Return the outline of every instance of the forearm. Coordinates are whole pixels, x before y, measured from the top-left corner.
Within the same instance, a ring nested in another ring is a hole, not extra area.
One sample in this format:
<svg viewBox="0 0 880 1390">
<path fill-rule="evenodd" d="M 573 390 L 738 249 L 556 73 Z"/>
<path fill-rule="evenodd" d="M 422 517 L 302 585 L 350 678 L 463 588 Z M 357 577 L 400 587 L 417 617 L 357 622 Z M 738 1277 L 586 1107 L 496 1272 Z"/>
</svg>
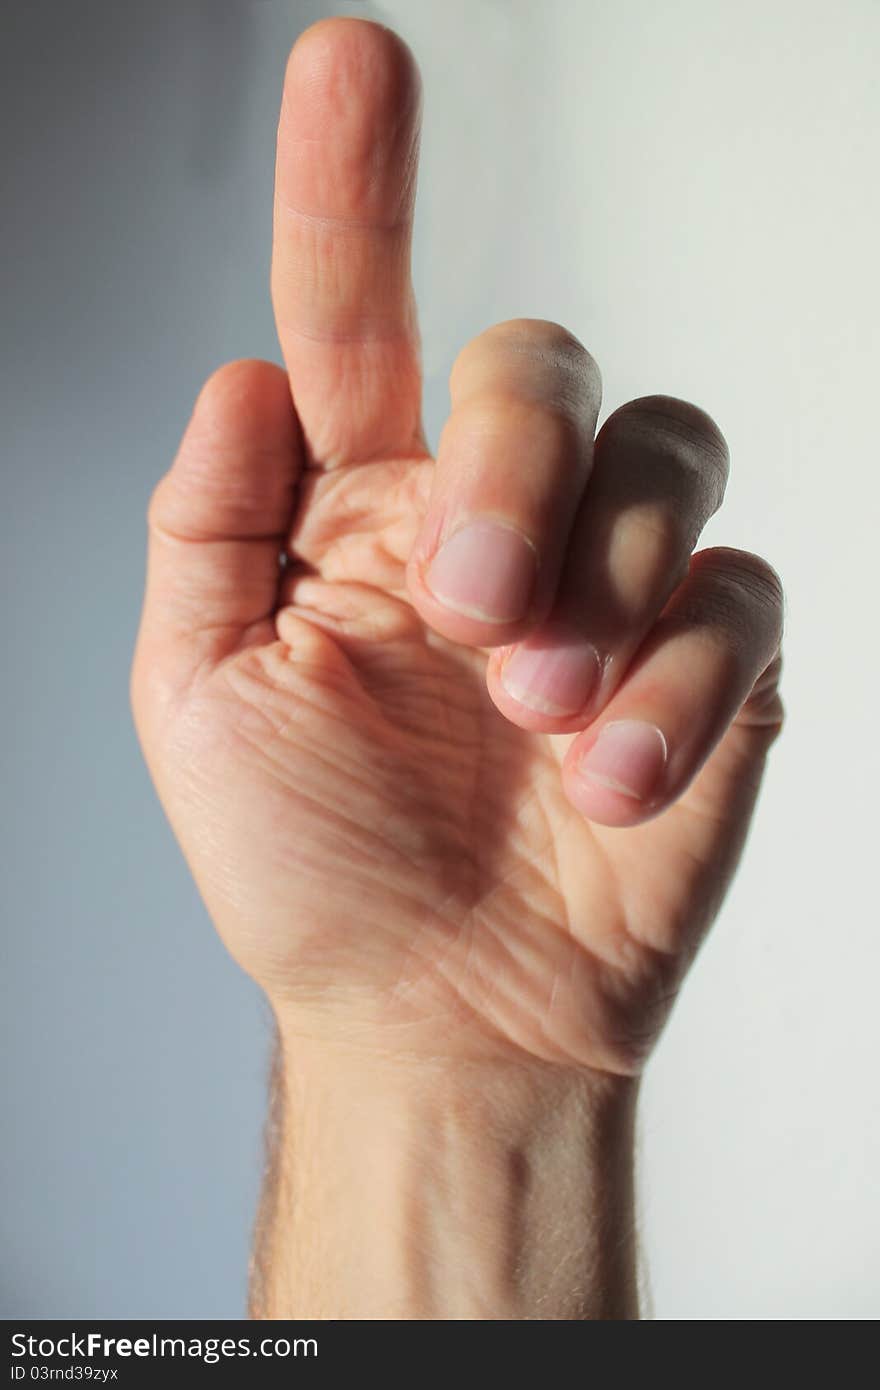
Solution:
<svg viewBox="0 0 880 1390">
<path fill-rule="evenodd" d="M 281 1038 L 274 1082 L 277 1125 L 262 1204 L 252 1286 L 252 1313 L 255 1317 L 348 1319 L 609 1319 L 637 1317 L 632 1187 L 634 1083 L 509 1064 L 419 1063 L 332 1052 L 288 1035 Z"/>
</svg>

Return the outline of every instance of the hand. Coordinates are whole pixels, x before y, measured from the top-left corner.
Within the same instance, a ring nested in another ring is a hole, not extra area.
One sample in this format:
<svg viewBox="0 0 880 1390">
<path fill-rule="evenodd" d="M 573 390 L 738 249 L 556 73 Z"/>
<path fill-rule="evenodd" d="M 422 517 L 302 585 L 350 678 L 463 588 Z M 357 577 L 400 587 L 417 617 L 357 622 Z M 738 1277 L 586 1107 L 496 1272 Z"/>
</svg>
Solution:
<svg viewBox="0 0 880 1390">
<path fill-rule="evenodd" d="M 296 44 L 287 71 L 278 140 L 272 295 L 286 369 L 250 360 L 223 367 L 204 386 L 174 465 L 151 500 L 148 586 L 131 683 L 137 727 L 161 798 L 216 926 L 233 955 L 265 990 L 285 1031 L 310 1043 L 413 1058 L 528 1061 L 619 1076 L 638 1073 L 737 865 L 769 748 L 780 728 L 780 581 L 763 559 L 737 550 L 691 551 L 724 490 L 728 452 L 717 426 L 697 407 L 659 395 L 627 403 L 593 437 L 601 395 L 597 365 L 573 335 L 552 323 L 520 319 L 493 327 L 463 349 L 451 374 L 452 412 L 434 461 L 421 432 L 418 335 L 408 267 L 420 106 L 418 73 L 406 47 L 386 30 L 359 20 L 320 22 Z"/>
</svg>

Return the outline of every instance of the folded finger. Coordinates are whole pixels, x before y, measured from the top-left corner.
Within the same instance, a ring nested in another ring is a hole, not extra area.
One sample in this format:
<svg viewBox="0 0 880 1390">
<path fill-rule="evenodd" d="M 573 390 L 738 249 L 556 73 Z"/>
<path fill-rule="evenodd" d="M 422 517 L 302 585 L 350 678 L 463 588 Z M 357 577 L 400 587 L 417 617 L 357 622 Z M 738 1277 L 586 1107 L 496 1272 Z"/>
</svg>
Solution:
<svg viewBox="0 0 880 1390">
<path fill-rule="evenodd" d="M 457 358 L 450 380 L 452 411 L 441 437 L 427 514 L 408 566 L 409 593 L 420 615 L 433 628 L 455 642 L 494 648 L 524 635 L 545 616 L 553 602 L 573 519 L 590 471 L 601 388 L 598 367 L 582 345 L 559 325 L 539 320 L 515 320 L 495 326 L 472 341 Z"/>
<path fill-rule="evenodd" d="M 588 819 L 610 826 L 631 826 L 652 818 L 679 798 L 718 745 L 764 673 L 779 654 L 783 621 L 783 595 L 778 575 L 761 557 L 735 550 L 714 547 L 694 555 L 687 577 L 675 592 L 639 652 L 624 681 L 600 718 L 572 740 L 563 764 L 563 784 L 570 801 Z"/>
<path fill-rule="evenodd" d="M 705 412 L 686 402 L 659 396 L 632 401 L 609 416 L 596 440 L 592 473 L 574 522 L 552 613 L 522 642 L 493 655 L 488 668 L 488 686 L 495 703 L 512 722 L 534 731 L 575 732 L 600 713 L 625 678 L 627 666 L 684 574 L 701 529 L 722 501 L 728 470 L 728 450 L 717 426 Z"/>
</svg>

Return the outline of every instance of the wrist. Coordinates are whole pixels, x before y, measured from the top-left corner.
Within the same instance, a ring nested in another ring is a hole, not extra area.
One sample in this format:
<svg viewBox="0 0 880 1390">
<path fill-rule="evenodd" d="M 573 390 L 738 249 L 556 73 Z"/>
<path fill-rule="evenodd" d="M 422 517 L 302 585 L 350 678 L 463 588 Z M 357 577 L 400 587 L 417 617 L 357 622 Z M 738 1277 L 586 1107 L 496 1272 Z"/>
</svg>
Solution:
<svg viewBox="0 0 880 1390">
<path fill-rule="evenodd" d="M 427 1060 L 315 1042 L 293 1032 L 281 1020 L 276 1084 L 279 1121 L 272 1188 L 264 1204 L 255 1314 L 270 1317 L 431 1319 L 610 1318 L 637 1317 L 632 1193 L 634 1081 L 522 1061 Z"/>
</svg>

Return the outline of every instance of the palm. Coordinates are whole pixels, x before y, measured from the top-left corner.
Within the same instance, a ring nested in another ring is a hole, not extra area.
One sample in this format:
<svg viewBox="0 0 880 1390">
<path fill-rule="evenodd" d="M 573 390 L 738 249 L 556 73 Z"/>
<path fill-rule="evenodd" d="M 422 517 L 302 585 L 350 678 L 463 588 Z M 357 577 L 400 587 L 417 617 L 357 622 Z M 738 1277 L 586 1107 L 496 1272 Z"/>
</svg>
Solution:
<svg viewBox="0 0 880 1390">
<path fill-rule="evenodd" d="M 681 969 L 688 942 L 711 912 L 714 884 L 726 881 L 748 816 L 747 794 L 722 822 L 700 808 L 718 800 L 704 783 L 737 775 L 732 764 L 760 757 L 742 728 L 734 731 L 684 799 L 660 818 L 627 833 L 587 823 L 573 812 L 560 786 L 560 760 L 570 738 L 524 732 L 503 718 L 485 693 L 485 653 L 456 646 L 426 629 L 406 598 L 407 519 L 423 490 L 426 461 L 373 465 L 318 479 L 294 537 L 314 573 L 293 583 L 293 603 L 245 647 L 209 669 L 174 724 L 169 762 L 192 773 L 176 779 L 166 800 L 216 923 L 242 965 L 271 990 L 303 1004 L 313 1027 L 329 1025 L 341 996 L 364 1026 L 415 1027 L 423 1044 L 452 1038 L 469 1051 L 511 1046 L 551 1059 L 569 1058 L 595 1065 L 629 1066 L 652 1037 Z M 346 493 L 360 516 L 356 535 L 334 527 L 334 516 L 350 514 Z M 197 825 L 187 810 L 200 805 Z"/>
<path fill-rule="evenodd" d="M 711 419 L 687 404 L 651 397 L 617 411 L 593 442 L 600 395 L 595 365 L 578 342 L 555 325 L 524 319 L 480 335 L 453 369 L 453 411 L 434 462 L 422 443 L 417 333 L 408 267 L 418 121 L 418 79 L 410 54 L 386 29 L 342 19 L 314 26 L 292 52 L 279 131 L 272 289 L 286 371 L 261 363 L 234 364 L 205 386 L 174 466 L 153 497 L 148 589 L 132 681 L 137 724 L 162 798 L 216 923 L 233 954 L 302 1029 L 354 1038 L 370 1046 L 523 1055 L 623 1071 L 637 1068 L 736 866 L 768 747 L 778 726 L 779 583 L 764 562 L 740 552 L 703 552 L 687 570 L 694 539 L 723 492 L 727 451 Z M 564 717 L 500 696 L 488 647 L 520 652 L 533 637 L 571 685 L 597 640 L 616 681 L 590 720 L 621 725 L 665 752 L 663 809 L 612 778 L 599 793 L 574 789 L 568 770 L 591 750 L 586 687 Z M 496 544 L 494 561 L 474 552 L 445 581 L 475 569 L 501 614 L 470 601 L 444 608 L 421 565 L 468 530 Z M 278 550 L 296 560 L 278 585 Z"/>
</svg>

